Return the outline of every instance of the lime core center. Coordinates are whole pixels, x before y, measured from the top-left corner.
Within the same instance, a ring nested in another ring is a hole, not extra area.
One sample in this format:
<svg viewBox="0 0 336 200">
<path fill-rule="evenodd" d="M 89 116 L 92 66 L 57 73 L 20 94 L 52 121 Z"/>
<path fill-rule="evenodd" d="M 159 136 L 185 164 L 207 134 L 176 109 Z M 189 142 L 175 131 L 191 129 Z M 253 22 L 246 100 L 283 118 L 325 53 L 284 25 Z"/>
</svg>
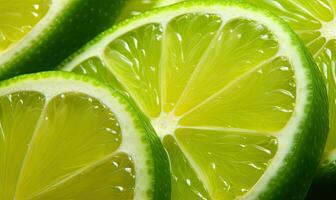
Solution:
<svg viewBox="0 0 336 200">
<path fill-rule="evenodd" d="M 167 135 L 172 135 L 178 127 L 178 124 L 179 118 L 177 117 L 172 113 L 167 113 L 163 112 L 160 116 L 156 118 L 151 120 L 153 127 L 159 136 L 162 138 Z"/>
<path fill-rule="evenodd" d="M 322 35 L 328 40 L 331 40 L 336 39 L 336 18 L 332 21 L 323 23 L 321 30 Z"/>
</svg>

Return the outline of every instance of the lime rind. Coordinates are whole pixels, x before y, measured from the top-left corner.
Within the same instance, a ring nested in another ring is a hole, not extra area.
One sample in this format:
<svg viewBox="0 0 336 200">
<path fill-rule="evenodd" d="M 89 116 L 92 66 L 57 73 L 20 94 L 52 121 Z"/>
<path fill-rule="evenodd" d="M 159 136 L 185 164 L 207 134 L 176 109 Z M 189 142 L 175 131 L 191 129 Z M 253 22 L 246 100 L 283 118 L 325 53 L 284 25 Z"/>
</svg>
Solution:
<svg viewBox="0 0 336 200">
<path fill-rule="evenodd" d="M 296 108 L 287 126 L 281 131 L 277 137 L 279 141 L 278 151 L 271 164 L 262 177 L 251 190 L 242 198 L 262 198 L 281 199 L 290 196 L 300 198 L 304 196 L 313 177 L 314 171 L 317 167 L 320 158 L 322 154 L 321 149 L 325 144 L 327 132 L 327 113 L 326 90 L 321 77 L 317 72 L 317 67 L 310 59 L 305 49 L 295 34 L 286 23 L 271 13 L 247 4 L 241 3 L 234 1 L 209 1 L 207 2 L 196 1 L 192 2 L 187 2 L 160 9 L 154 10 L 126 20 L 101 34 L 65 61 L 59 68 L 65 70 L 70 70 L 83 61 L 91 57 L 97 57 L 103 59 L 103 51 L 108 44 L 116 38 L 125 33 L 144 24 L 155 23 L 165 24 L 174 17 L 182 14 L 194 12 L 207 13 L 211 12 L 220 16 L 225 20 L 242 17 L 248 18 L 256 21 L 268 27 L 280 42 L 280 54 L 287 56 L 292 64 L 295 72 L 297 91 Z M 320 116 L 318 120 L 318 125 L 314 125 L 316 120 L 314 116 Z M 310 166 L 304 169 L 299 169 L 300 166 Z M 298 184 L 298 180 L 303 180 L 299 183 Z"/>
<path fill-rule="evenodd" d="M 124 152 L 131 156 L 135 164 L 136 177 L 134 199 L 149 199 L 161 197 L 161 199 L 170 199 L 170 179 L 168 159 L 158 138 L 146 121 L 146 119 L 140 116 L 136 110 L 122 94 L 107 87 L 92 78 L 87 77 L 65 72 L 42 72 L 42 73 L 23 75 L 4 81 L 0 83 L 0 94 L 4 95 L 22 91 L 35 91 L 45 95 L 47 103 L 52 98 L 64 92 L 77 92 L 97 98 L 102 103 L 106 105 L 118 118 L 123 135 L 123 139 L 121 145 L 116 152 Z M 157 184 L 163 180 L 167 180 L 165 184 Z"/>
</svg>

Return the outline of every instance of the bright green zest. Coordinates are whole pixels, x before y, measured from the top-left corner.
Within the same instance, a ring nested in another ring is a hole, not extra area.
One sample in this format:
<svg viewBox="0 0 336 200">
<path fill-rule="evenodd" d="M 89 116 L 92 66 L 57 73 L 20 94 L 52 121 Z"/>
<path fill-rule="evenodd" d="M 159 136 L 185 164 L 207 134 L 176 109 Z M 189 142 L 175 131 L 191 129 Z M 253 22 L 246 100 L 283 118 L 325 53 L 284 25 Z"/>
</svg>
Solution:
<svg viewBox="0 0 336 200">
<path fill-rule="evenodd" d="M 4 51 L 9 49 L 24 37 L 41 19 L 47 12 L 49 8 L 50 4 L 50 0 L 9 0 L 0 0 L 0 54 Z"/>
<path fill-rule="evenodd" d="M 0 200 L 47 200 L 72 199 L 76 200 L 103 199 L 149 199 L 155 190 L 152 184 L 155 180 L 153 155 L 150 149 L 153 147 L 158 153 L 163 151 L 160 145 L 152 146 L 148 139 L 146 139 L 145 134 L 153 136 L 150 132 L 146 133 L 144 128 L 140 125 L 140 120 L 125 99 L 94 81 L 70 74 L 57 72 L 32 75 L 17 78 L 4 82 L 0 86 Z M 161 165 L 162 174 L 167 173 L 167 169 Z M 163 197 L 168 194 L 169 190 L 162 193 Z"/>
<path fill-rule="evenodd" d="M 310 128 L 310 120 L 318 116 L 325 120 L 327 113 L 326 101 L 316 97 L 325 95 L 325 89 L 319 76 L 313 72 L 313 67 L 296 37 L 281 20 L 256 8 L 243 4 L 231 2 L 190 2 L 150 12 L 122 23 L 99 36 L 64 63 L 63 69 L 94 77 L 131 96 L 142 111 L 150 120 L 168 153 L 171 164 L 172 199 L 234 199 L 242 197 L 248 199 L 269 198 L 270 193 L 280 199 L 291 192 L 301 190 L 305 193 L 310 181 L 317 166 L 320 155 L 318 148 L 323 148 L 328 123 L 323 121 L 317 126 Z M 290 170 L 299 164 L 312 165 L 303 170 L 305 175 Z M 317 130 L 324 134 L 312 135 Z M 308 151 L 303 149 L 314 144 Z M 312 112 L 306 113 L 306 108 Z"/>
<path fill-rule="evenodd" d="M 330 0 L 280 0 L 272 1 L 266 0 L 247 0 L 259 6 L 262 6 L 278 15 L 287 21 L 305 43 L 310 52 L 314 57 L 317 64 L 324 77 L 328 87 L 329 109 L 329 126 L 330 130 L 325 151 L 324 159 L 322 161 L 322 167 L 330 164 L 335 165 L 336 157 L 336 0 Z M 336 178 L 336 170 L 334 175 Z"/>
</svg>

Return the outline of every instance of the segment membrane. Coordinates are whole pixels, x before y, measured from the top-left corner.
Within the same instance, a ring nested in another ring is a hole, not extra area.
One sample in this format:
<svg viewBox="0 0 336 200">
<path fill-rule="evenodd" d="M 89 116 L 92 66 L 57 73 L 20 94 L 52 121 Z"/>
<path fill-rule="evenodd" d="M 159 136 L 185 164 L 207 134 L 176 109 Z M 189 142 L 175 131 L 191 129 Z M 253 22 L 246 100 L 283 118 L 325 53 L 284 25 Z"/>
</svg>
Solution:
<svg viewBox="0 0 336 200">
<path fill-rule="evenodd" d="M 312 30 L 321 28 L 322 25 L 319 20 L 315 18 L 313 9 L 322 8 L 322 5 L 318 3 L 320 0 L 312 0 L 308 1 L 304 0 L 295 0 L 291 1 L 285 0 L 277 0 L 273 1 L 265 0 L 245 0 L 251 3 L 256 5 L 265 7 L 273 12 L 277 15 L 286 20 L 290 24 L 293 29 L 303 31 Z M 306 4 L 315 4 L 315 7 L 312 9 L 302 7 L 302 4 L 305 4 L 304 2 L 308 2 Z"/>
<path fill-rule="evenodd" d="M 213 126 L 218 127 L 251 129 L 266 132 L 273 132 L 281 130 L 287 123 L 293 112 L 295 105 L 296 88 L 295 87 L 294 73 L 291 66 L 284 57 L 278 57 L 268 62 L 255 68 L 250 72 L 242 75 L 234 80 L 231 85 L 223 88 L 220 92 L 215 95 L 211 96 L 189 113 L 182 117 L 180 124 L 186 126 Z"/>
<path fill-rule="evenodd" d="M 176 115 L 181 115 L 199 104 L 207 98 L 220 90 L 227 85 L 231 83 L 234 79 L 238 77 L 259 65 L 264 61 L 275 55 L 278 50 L 278 43 L 269 30 L 265 27 L 253 21 L 244 19 L 235 19 L 225 24 L 224 28 L 221 30 L 215 42 L 208 46 L 209 50 L 205 56 L 207 59 L 202 60 L 195 71 L 184 91 L 179 102 L 176 107 Z"/>
<path fill-rule="evenodd" d="M 109 67 L 103 63 L 100 59 L 96 57 L 92 57 L 84 61 L 74 68 L 72 71 L 79 74 L 83 74 L 99 80 L 115 89 L 117 89 L 121 91 L 125 91 L 122 88 L 122 87 L 115 77 L 114 76 L 109 69 Z"/>
<path fill-rule="evenodd" d="M 24 158 L 37 122 L 41 113 L 45 103 L 45 99 L 42 94 L 35 92 L 19 92 L 0 97 L 0 200 L 10 200 L 15 199 L 14 196 L 19 175 Z"/>
<path fill-rule="evenodd" d="M 172 176 L 171 174 L 171 182 L 172 190 L 171 199 L 175 200 L 198 199 L 202 200 L 209 199 L 209 195 L 200 179 L 181 150 L 173 136 L 169 135 L 163 139 L 163 144 L 168 153 L 170 159 L 171 169 Z"/>
<path fill-rule="evenodd" d="M 272 136 L 251 134 L 249 133 L 239 132 L 204 130 L 190 129 L 178 129 L 175 134 L 177 139 L 182 147 L 201 170 L 201 171 L 205 176 L 210 185 L 209 192 L 212 199 L 234 199 L 245 194 L 257 181 L 261 176 L 269 165 L 277 150 L 277 140 Z"/>
<path fill-rule="evenodd" d="M 51 4 L 51 0 L 0 0 L 0 54 L 15 44 L 27 34 L 43 17 L 47 12 Z"/>
<path fill-rule="evenodd" d="M 336 33 L 335 29 L 336 21 L 335 14 L 336 16 L 336 2 L 333 0 L 295 0 L 291 1 L 285 0 L 278 0 L 274 1 L 264 0 L 247 0 L 247 1 L 256 5 L 265 7 L 265 8 L 270 10 L 287 21 L 290 25 L 298 34 L 304 40 L 310 51 L 313 55 L 317 56 L 328 40 L 332 39 L 336 39 Z"/>
<path fill-rule="evenodd" d="M 133 31 L 131 31 L 111 42 L 104 52 L 107 64 L 114 67 L 111 68 L 113 73 L 124 87 L 128 91 L 145 113 L 151 117 L 157 117 L 161 111 L 159 79 L 160 70 L 161 46 L 162 34 L 163 30 L 160 24 L 148 24 Z"/>
<path fill-rule="evenodd" d="M 16 199 L 29 199 L 36 198 L 50 190 L 53 191 L 67 182 L 66 180 L 79 173 L 84 169 L 98 167 L 98 169 L 91 169 L 99 171 L 99 162 L 112 154 L 119 146 L 121 142 L 121 132 L 118 121 L 108 108 L 95 99 L 83 94 L 75 93 L 65 93 L 57 96 L 50 100 L 44 110 L 37 124 L 24 160 L 22 165 L 16 193 Z M 72 189 L 80 189 L 82 185 L 76 185 Z M 89 175 L 87 178 L 93 177 Z"/>
<path fill-rule="evenodd" d="M 162 53 L 163 64 L 162 66 L 164 74 L 162 78 L 163 90 L 163 104 L 165 112 L 169 112 L 174 108 L 176 103 L 195 69 L 202 58 L 207 60 L 206 51 L 210 44 L 216 37 L 222 22 L 221 18 L 215 15 L 193 14 L 187 14 L 176 18 L 169 23 L 166 29 L 165 37 L 163 42 L 165 47 Z"/>
<path fill-rule="evenodd" d="M 38 196 L 30 199 L 33 200 L 49 200 L 72 199 L 89 200 L 98 199 L 96 200 L 105 199 L 114 199 L 119 200 L 133 199 L 135 180 L 135 173 L 132 159 L 125 154 L 119 153 L 89 168 L 87 168 L 64 182 Z"/>
</svg>

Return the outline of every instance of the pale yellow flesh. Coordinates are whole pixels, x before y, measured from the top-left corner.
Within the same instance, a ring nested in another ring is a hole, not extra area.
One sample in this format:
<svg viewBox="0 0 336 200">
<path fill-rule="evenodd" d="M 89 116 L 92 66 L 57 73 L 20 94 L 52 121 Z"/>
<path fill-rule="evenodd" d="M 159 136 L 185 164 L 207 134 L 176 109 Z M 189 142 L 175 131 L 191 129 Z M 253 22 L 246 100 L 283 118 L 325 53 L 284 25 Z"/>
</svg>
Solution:
<svg viewBox="0 0 336 200">
<path fill-rule="evenodd" d="M 135 177 L 134 165 L 131 157 L 124 153 L 118 151 L 122 139 L 122 135 L 118 121 L 113 113 L 104 105 L 92 97 L 78 93 L 63 93 L 56 96 L 47 102 L 43 94 L 35 92 L 18 92 L 0 97 L 0 122 L 1 126 L 0 155 L 0 199 L 4 200 L 49 199 L 90 199 L 94 198 L 105 199 L 112 196 L 121 199 L 131 199 L 134 193 Z"/>
<path fill-rule="evenodd" d="M 295 108 L 296 94 L 296 87 L 293 70 L 285 55 L 279 54 L 279 42 L 267 28 L 254 21 L 240 18 L 227 21 L 214 14 L 195 13 L 181 15 L 170 20 L 166 27 L 158 23 L 149 23 L 129 31 L 113 40 L 103 51 L 103 58 L 98 64 L 94 64 L 99 58 L 93 57 L 86 60 L 73 69 L 75 72 L 92 76 L 129 94 L 136 102 L 141 109 L 150 119 L 156 131 L 161 137 L 170 159 L 172 172 L 172 199 L 234 199 L 247 193 L 262 175 L 272 161 L 278 147 L 277 133 L 285 127 Z M 102 66 L 107 69 L 105 75 L 100 74 Z"/>
</svg>

